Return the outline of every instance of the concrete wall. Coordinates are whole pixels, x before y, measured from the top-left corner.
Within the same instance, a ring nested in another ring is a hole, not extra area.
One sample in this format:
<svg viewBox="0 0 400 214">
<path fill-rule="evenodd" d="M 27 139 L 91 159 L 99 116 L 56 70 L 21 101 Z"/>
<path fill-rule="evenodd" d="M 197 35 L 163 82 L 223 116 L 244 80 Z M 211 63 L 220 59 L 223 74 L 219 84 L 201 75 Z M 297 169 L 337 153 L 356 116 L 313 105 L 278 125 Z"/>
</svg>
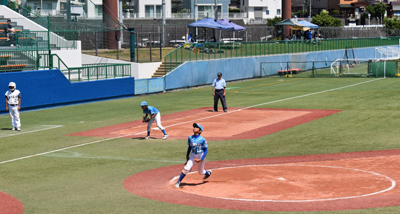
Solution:
<svg viewBox="0 0 400 214">
<path fill-rule="evenodd" d="M 77 41 L 77 49 L 67 49 L 55 50 L 51 50 L 52 54 L 56 54 L 65 62 L 68 67 L 80 67 L 82 66 L 81 41 Z"/>
<path fill-rule="evenodd" d="M 71 103 L 76 103 L 102 99 L 106 99 L 127 96 L 133 96 L 135 91 L 135 79 L 131 77 L 129 78 L 124 78 L 74 83 L 70 83 L 59 70 L 40 70 L 38 71 L 26 71 L 22 72 L 0 73 L 0 88 L 4 94 L 8 89 L 8 84 L 12 81 L 16 83 L 17 89 L 21 91 L 21 108 L 33 108 L 59 105 Z M 4 108 L 0 108 L 0 113 L 5 113 Z M 112 90 L 117 88 L 120 90 Z"/>
<path fill-rule="evenodd" d="M 82 54 L 82 64 L 103 63 L 124 63 L 122 64 L 130 63 L 131 65 L 131 76 L 137 79 L 150 78 L 161 64 L 161 62 L 145 63 L 136 63 L 119 60 L 112 59 L 100 57 L 89 55 Z"/>
</svg>

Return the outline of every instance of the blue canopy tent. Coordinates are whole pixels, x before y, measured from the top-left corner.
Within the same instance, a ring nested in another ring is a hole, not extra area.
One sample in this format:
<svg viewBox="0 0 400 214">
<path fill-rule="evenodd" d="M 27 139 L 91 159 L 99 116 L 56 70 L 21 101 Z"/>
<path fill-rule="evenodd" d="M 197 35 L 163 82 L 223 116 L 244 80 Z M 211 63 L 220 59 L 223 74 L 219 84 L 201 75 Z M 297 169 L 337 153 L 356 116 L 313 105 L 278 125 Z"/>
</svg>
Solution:
<svg viewBox="0 0 400 214">
<path fill-rule="evenodd" d="M 304 20 L 300 20 L 302 21 L 298 21 L 297 23 L 304 26 L 305 27 L 313 29 L 319 28 L 319 26 Z"/>
<path fill-rule="evenodd" d="M 206 18 L 201 20 L 200 20 L 196 22 L 189 24 L 188 27 L 195 28 L 210 28 L 220 30 L 229 30 L 233 31 L 235 27 L 223 25 L 217 22 L 215 19 L 211 18 Z M 214 33 L 215 35 L 215 32 Z M 206 35 L 205 36 L 206 38 Z"/>
<path fill-rule="evenodd" d="M 246 28 L 242 26 L 236 24 L 227 19 L 221 19 L 217 21 L 219 23 L 226 26 L 232 26 L 234 29 L 234 31 L 246 30 Z"/>
<path fill-rule="evenodd" d="M 196 22 L 189 24 L 188 27 L 206 28 L 211 28 L 221 30 L 234 30 L 234 27 L 230 26 L 223 25 L 217 22 L 215 19 L 211 18 L 206 18 L 201 20 L 200 20 Z"/>
</svg>

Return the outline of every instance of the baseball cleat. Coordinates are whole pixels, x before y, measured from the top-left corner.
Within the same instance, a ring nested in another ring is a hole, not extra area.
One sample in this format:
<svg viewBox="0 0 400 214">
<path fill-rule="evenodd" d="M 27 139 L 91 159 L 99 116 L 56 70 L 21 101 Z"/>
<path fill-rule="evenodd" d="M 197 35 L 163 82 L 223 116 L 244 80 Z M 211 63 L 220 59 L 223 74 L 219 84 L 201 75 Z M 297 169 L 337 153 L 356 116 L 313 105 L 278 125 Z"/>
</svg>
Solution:
<svg viewBox="0 0 400 214">
<path fill-rule="evenodd" d="M 212 172 L 213 171 L 209 170 L 207 175 L 207 172 L 203 177 L 203 179 L 207 179 L 209 176 L 210 178 L 210 176 Z"/>
<path fill-rule="evenodd" d="M 149 137 L 151 136 L 146 136 L 145 138 L 146 140 L 151 138 Z"/>
<path fill-rule="evenodd" d="M 175 184 L 176 189 L 177 188 L 180 188 L 180 181 L 177 181 Z"/>
<path fill-rule="evenodd" d="M 17 129 L 14 127 L 10 130 L 15 131 Z"/>
<path fill-rule="evenodd" d="M 16 131 L 21 131 L 21 129 L 19 128 L 17 128 Z"/>
<path fill-rule="evenodd" d="M 164 135 L 163 140 L 166 140 L 168 137 L 168 135 Z"/>
<path fill-rule="evenodd" d="M 224 112 L 227 112 L 227 109 L 225 109 Z"/>
<path fill-rule="evenodd" d="M 219 112 L 215 110 L 214 110 L 211 112 Z"/>
</svg>

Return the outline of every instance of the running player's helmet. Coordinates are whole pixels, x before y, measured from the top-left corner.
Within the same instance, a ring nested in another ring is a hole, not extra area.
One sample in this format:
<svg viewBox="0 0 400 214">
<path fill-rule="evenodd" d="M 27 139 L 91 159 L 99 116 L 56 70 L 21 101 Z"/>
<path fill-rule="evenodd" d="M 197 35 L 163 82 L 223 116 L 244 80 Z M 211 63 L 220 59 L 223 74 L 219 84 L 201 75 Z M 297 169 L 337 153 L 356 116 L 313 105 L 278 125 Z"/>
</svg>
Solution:
<svg viewBox="0 0 400 214">
<path fill-rule="evenodd" d="M 10 90 L 13 91 L 15 90 L 16 86 L 17 85 L 13 82 L 10 82 L 9 85 Z"/>
</svg>

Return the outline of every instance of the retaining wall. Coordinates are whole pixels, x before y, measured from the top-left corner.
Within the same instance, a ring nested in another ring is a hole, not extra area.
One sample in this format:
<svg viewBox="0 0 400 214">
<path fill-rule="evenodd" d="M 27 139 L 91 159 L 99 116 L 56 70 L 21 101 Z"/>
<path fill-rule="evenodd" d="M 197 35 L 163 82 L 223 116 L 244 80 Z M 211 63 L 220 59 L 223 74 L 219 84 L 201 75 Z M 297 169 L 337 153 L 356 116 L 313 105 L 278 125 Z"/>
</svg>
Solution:
<svg viewBox="0 0 400 214">
<path fill-rule="evenodd" d="M 132 77 L 115 79 L 92 81 L 84 82 L 70 83 L 60 71 L 58 69 L 54 70 L 46 70 L 0 73 L 0 92 L 5 93 L 8 89 L 8 84 L 12 81 L 16 83 L 17 89 L 21 91 L 21 108 L 35 108 L 60 105 L 74 103 L 85 102 L 94 100 L 107 99 L 128 96 L 133 96 L 135 93 L 135 79 Z M 0 114 L 5 112 L 4 106 L 0 109 Z"/>
</svg>

